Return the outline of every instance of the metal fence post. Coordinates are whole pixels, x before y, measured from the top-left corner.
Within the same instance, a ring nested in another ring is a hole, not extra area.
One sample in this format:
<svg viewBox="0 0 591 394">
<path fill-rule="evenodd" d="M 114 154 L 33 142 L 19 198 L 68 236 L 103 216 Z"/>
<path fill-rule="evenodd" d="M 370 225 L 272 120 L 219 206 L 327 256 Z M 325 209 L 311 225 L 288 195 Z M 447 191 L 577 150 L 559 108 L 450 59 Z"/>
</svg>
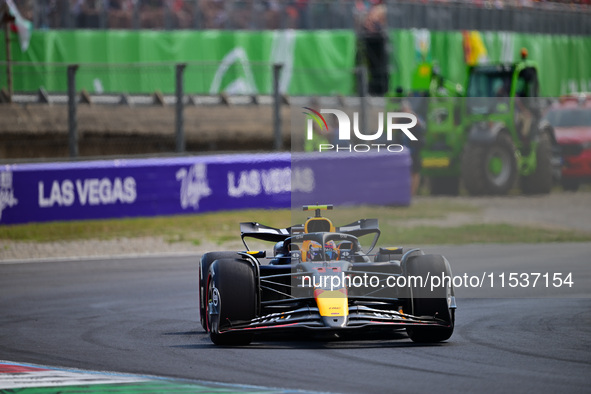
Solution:
<svg viewBox="0 0 591 394">
<path fill-rule="evenodd" d="M 360 98 L 360 117 L 359 121 L 361 130 L 367 130 L 367 103 L 368 85 L 367 68 L 364 66 L 360 66 L 355 69 L 357 80 L 357 88 L 358 94 Z"/>
<path fill-rule="evenodd" d="M 170 30 L 173 28 L 172 25 L 172 11 L 170 8 L 170 3 L 166 2 L 163 7 L 164 7 L 164 29 L 166 30 Z"/>
<path fill-rule="evenodd" d="M 140 7 L 139 0 L 136 0 L 132 1 L 133 8 L 132 6 L 133 13 L 132 20 L 132 27 L 135 31 L 141 28 L 140 23 L 140 15 L 139 17 Z"/>
<path fill-rule="evenodd" d="M 6 63 L 7 67 L 6 70 L 7 78 L 8 98 L 8 102 L 12 104 L 13 90 L 12 67 L 11 51 L 10 36 L 9 18 L 5 17 L 6 20 L 0 20 L 0 25 L 3 24 L 4 26 L 5 45 L 6 51 Z"/>
<path fill-rule="evenodd" d="M 99 12 L 99 25 L 100 29 L 104 29 L 108 27 L 108 10 L 106 6 L 103 6 Z"/>
<path fill-rule="evenodd" d="M 176 144 L 176 152 L 180 153 L 185 151 L 185 139 L 183 125 L 184 121 L 183 114 L 184 104 L 183 81 L 184 69 L 186 68 L 186 64 L 176 64 L 176 117 L 175 115 L 176 122 L 175 128 Z"/>
<path fill-rule="evenodd" d="M 273 117 L 274 139 L 274 149 L 277 151 L 281 150 L 282 146 L 282 134 L 281 129 L 282 125 L 281 112 L 281 94 L 279 84 L 280 80 L 281 72 L 283 65 L 281 64 L 274 64 L 273 67 Z"/>
<path fill-rule="evenodd" d="M 77 123 L 77 112 L 76 89 L 76 72 L 79 66 L 77 65 L 69 65 L 67 69 L 68 97 L 68 121 L 69 143 L 69 149 L 70 157 L 77 157 L 79 153 L 78 148 Z"/>
</svg>

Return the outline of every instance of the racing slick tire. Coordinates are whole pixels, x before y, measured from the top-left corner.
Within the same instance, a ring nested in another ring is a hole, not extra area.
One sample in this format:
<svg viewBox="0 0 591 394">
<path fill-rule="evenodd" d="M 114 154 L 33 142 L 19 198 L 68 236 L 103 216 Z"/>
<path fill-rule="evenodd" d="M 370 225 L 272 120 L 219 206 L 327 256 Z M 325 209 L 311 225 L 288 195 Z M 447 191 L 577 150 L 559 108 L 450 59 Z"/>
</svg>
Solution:
<svg viewBox="0 0 591 394">
<path fill-rule="evenodd" d="M 199 284 L 199 305 L 200 321 L 203 329 L 207 331 L 206 321 L 205 316 L 205 302 L 206 281 L 209 270 L 210 265 L 216 260 L 221 259 L 234 258 L 238 256 L 237 252 L 221 251 L 219 252 L 213 252 L 205 253 L 201 258 L 199 264 L 199 276 L 198 280 Z"/>
<path fill-rule="evenodd" d="M 484 195 L 488 194 L 497 195 L 505 195 L 513 186 L 517 177 L 517 163 L 514 144 L 509 135 L 504 132 L 500 132 L 493 143 L 489 144 L 473 143 L 469 143 L 465 146 L 461 165 L 462 179 L 465 187 L 470 195 Z"/>
<path fill-rule="evenodd" d="M 420 283 L 414 283 L 419 285 L 411 287 L 411 314 L 418 317 L 423 316 L 436 317 L 446 322 L 448 326 L 412 326 L 406 328 L 407 333 L 413 342 L 424 343 L 431 343 L 444 341 L 450 338 L 453 333 L 454 328 L 455 316 L 454 309 L 451 309 L 448 300 L 453 294 L 453 290 L 451 286 L 437 286 L 431 291 L 430 282 L 425 286 L 421 286 Z M 441 278 L 442 275 L 452 277 L 451 270 L 447 261 L 440 255 L 422 255 L 410 257 L 406 264 L 406 270 L 408 277 L 415 276 L 422 277 L 423 281 L 427 281 L 427 278 L 437 276 Z"/>
<path fill-rule="evenodd" d="M 206 325 L 212 342 L 217 345 L 226 346 L 233 346 L 248 345 L 252 340 L 253 335 L 248 332 L 219 332 L 233 323 L 252 320 L 256 315 L 256 293 L 255 276 L 252 266 L 248 261 L 240 259 L 219 259 L 210 265 L 207 280 Z"/>
<path fill-rule="evenodd" d="M 531 174 L 526 176 L 522 176 L 520 180 L 522 190 L 524 194 L 546 194 L 550 193 L 553 184 L 552 163 L 552 146 L 549 135 L 546 133 L 542 133 L 538 142 L 536 153 L 536 159 L 537 159 L 535 171 Z"/>
</svg>

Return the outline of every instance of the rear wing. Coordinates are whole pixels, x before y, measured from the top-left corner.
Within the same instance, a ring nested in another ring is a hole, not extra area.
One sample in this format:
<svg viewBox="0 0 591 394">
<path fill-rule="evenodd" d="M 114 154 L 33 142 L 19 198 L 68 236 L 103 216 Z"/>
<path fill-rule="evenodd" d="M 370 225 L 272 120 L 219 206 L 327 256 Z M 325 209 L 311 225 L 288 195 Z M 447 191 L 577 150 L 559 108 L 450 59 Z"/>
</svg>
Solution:
<svg viewBox="0 0 591 394">
<path fill-rule="evenodd" d="M 277 242 L 284 241 L 293 235 L 302 233 L 304 229 L 303 225 L 298 225 L 286 228 L 279 229 L 263 225 L 257 222 L 245 222 L 240 223 L 241 239 L 247 250 L 250 250 L 244 238 L 252 238 L 269 242 Z M 343 233 L 352 235 L 356 237 L 360 237 L 371 234 L 375 234 L 373 241 L 367 253 L 371 252 L 374 248 L 381 234 L 379 228 L 377 219 L 362 219 L 344 226 L 338 227 L 334 230 L 338 233 Z"/>
<path fill-rule="evenodd" d="M 367 235 L 371 234 L 375 234 L 373 241 L 367 253 L 370 253 L 374 248 L 382 232 L 379 229 L 378 219 L 361 219 L 355 222 L 336 228 L 336 232 L 348 234 L 352 235 L 358 238 Z"/>
<path fill-rule="evenodd" d="M 284 240 L 291 236 L 291 227 L 287 228 L 279 229 L 263 225 L 256 222 L 244 222 L 240 223 L 241 239 L 247 250 L 250 250 L 245 240 L 246 237 L 257 239 L 270 242 L 279 242 Z"/>
</svg>

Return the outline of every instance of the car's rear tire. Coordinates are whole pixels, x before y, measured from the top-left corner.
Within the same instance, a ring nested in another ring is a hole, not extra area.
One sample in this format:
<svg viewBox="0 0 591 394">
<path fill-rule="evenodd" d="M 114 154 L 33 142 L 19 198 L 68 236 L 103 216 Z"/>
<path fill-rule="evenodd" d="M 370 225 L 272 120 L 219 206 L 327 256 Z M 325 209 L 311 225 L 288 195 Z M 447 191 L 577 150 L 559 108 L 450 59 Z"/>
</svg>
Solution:
<svg viewBox="0 0 591 394">
<path fill-rule="evenodd" d="M 536 159 L 537 159 L 535 171 L 529 175 L 521 177 L 521 189 L 526 194 L 547 194 L 551 192 L 553 180 L 552 151 L 552 146 L 549 135 L 546 133 L 542 133 L 538 142 L 536 153 Z"/>
<path fill-rule="evenodd" d="M 454 331 L 455 315 L 454 309 L 451 309 L 448 301 L 453 294 L 453 290 L 451 284 L 444 286 L 436 286 L 431 292 L 430 283 L 423 287 L 417 282 L 418 286 L 411 287 L 411 314 L 418 317 L 423 316 L 435 317 L 444 321 L 448 326 L 432 326 L 428 325 L 407 327 L 406 331 L 413 342 L 426 343 L 431 343 L 444 341 L 450 338 Z M 441 255 L 422 255 L 410 257 L 406 263 L 406 270 L 408 277 L 417 276 L 421 277 L 426 282 L 428 277 L 439 277 L 446 276 L 452 278 L 451 270 L 447 261 Z"/>
<path fill-rule="evenodd" d="M 219 252 L 213 252 L 205 253 L 201 258 L 199 264 L 198 278 L 199 286 L 199 307 L 200 321 L 203 329 L 207 331 L 205 320 L 205 302 L 206 281 L 209 270 L 210 265 L 216 260 L 221 259 L 234 258 L 238 256 L 237 252 L 221 251 Z"/>
<path fill-rule="evenodd" d="M 234 324 L 252 320 L 256 315 L 256 291 L 255 276 L 252 265 L 248 261 L 240 259 L 219 259 L 210 265 L 207 281 L 206 324 L 212 342 L 217 345 L 232 346 L 247 345 L 252 341 L 253 335 L 248 332 L 223 332 Z"/>
</svg>

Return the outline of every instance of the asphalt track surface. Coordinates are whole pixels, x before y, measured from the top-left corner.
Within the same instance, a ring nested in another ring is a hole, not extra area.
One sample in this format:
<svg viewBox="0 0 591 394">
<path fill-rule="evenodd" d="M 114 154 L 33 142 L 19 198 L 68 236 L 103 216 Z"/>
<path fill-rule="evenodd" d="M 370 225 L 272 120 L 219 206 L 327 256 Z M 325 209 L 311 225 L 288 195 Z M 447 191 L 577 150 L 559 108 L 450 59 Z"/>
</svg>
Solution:
<svg viewBox="0 0 591 394">
<path fill-rule="evenodd" d="M 495 269 L 499 271 L 519 267 L 522 272 L 577 267 L 574 290 L 569 297 L 556 297 L 553 289 L 530 293 L 537 298 L 459 298 L 455 332 L 449 342 L 433 345 L 414 345 L 403 332 L 382 340 L 322 341 L 309 339 L 293 341 L 283 339 L 257 340 L 246 348 L 220 348 L 212 345 L 198 323 L 197 298 L 197 256 L 158 257 L 103 260 L 75 260 L 34 263 L 0 264 L 0 359 L 76 368 L 112 371 L 316 391 L 345 392 L 422 392 L 429 390 L 448 392 L 468 391 L 475 392 L 589 392 L 591 381 L 591 300 L 589 296 L 591 244 L 551 245 L 494 245 L 428 248 L 448 256 L 455 274 Z M 498 292 L 482 290 L 483 294 L 464 292 L 471 297 L 498 296 Z"/>
</svg>

